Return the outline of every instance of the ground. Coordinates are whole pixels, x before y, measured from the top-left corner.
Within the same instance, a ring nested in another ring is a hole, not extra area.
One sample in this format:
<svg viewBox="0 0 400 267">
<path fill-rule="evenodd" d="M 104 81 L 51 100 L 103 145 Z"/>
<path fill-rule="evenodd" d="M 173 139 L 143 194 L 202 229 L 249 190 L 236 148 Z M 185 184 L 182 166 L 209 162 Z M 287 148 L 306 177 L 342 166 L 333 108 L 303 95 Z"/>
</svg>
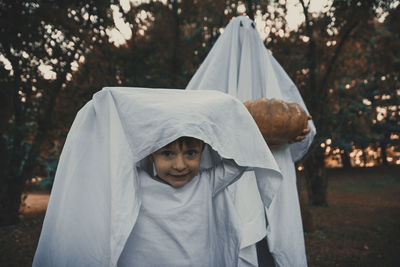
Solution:
<svg viewBox="0 0 400 267">
<path fill-rule="evenodd" d="M 400 247 L 400 167 L 390 167 L 386 168 L 379 167 L 375 168 L 345 170 L 341 169 L 332 169 L 328 170 L 329 187 L 328 192 L 329 207 L 312 207 L 305 205 L 311 212 L 315 227 L 314 232 L 305 234 L 307 255 L 310 267 L 329 266 L 361 266 L 365 267 L 374 266 L 400 266 L 399 248 Z M 22 218 L 20 224 L 0 228 L 0 266 L 31 266 L 32 259 L 36 248 L 48 198 L 48 193 L 41 191 L 29 190 L 25 205 L 22 209 Z M 303 191 L 301 199 L 306 199 Z"/>
<path fill-rule="evenodd" d="M 40 190 L 30 187 L 26 195 L 25 203 L 21 207 L 21 221 L 16 225 L 4 227 L 0 227 L 0 266 L 7 267 L 18 267 L 31 266 L 32 264 L 33 256 L 35 252 L 41 229 L 49 197 L 49 193 L 44 190 Z"/>
<path fill-rule="evenodd" d="M 328 172 L 329 182 L 328 199 L 329 207 L 321 208 L 310 208 L 316 227 L 315 232 L 306 234 L 306 244 L 310 266 L 360 266 L 364 267 L 373 266 L 400 266 L 400 259 L 398 255 L 400 246 L 400 167 L 385 168 L 379 167 L 375 168 L 355 169 L 349 170 L 333 169 Z"/>
</svg>

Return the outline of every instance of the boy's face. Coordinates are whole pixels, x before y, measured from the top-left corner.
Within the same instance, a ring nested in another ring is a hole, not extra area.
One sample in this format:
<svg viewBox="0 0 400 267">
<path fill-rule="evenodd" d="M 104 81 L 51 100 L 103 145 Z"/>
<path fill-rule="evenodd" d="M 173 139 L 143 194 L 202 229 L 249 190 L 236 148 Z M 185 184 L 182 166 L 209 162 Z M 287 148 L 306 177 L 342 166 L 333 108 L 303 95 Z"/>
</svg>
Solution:
<svg viewBox="0 0 400 267">
<path fill-rule="evenodd" d="M 181 187 L 188 183 L 192 178 L 196 176 L 200 168 L 200 164 L 201 156 L 204 144 L 203 141 L 192 138 L 193 142 L 179 142 L 178 139 L 156 151 L 149 156 L 151 161 L 153 161 L 158 177 L 174 187 Z"/>
</svg>

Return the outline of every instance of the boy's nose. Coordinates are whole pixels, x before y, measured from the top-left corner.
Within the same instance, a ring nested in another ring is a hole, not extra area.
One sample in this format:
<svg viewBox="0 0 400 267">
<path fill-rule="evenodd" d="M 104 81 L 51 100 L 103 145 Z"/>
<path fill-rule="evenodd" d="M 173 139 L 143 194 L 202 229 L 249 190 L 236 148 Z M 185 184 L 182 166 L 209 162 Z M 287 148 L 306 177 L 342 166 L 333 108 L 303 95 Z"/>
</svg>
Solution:
<svg viewBox="0 0 400 267">
<path fill-rule="evenodd" d="M 178 155 L 174 162 L 173 168 L 178 171 L 183 171 L 186 167 L 185 160 L 184 162 L 183 156 L 179 155 L 179 157 Z"/>
</svg>

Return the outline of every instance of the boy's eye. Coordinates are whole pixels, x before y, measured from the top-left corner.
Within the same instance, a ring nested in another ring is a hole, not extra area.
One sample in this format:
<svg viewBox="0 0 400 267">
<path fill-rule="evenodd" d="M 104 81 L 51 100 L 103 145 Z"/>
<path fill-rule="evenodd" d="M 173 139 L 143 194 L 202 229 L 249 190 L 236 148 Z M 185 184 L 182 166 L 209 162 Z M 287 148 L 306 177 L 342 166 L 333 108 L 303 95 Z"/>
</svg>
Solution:
<svg viewBox="0 0 400 267">
<path fill-rule="evenodd" d="M 166 157 L 168 157 L 172 156 L 173 153 L 171 151 L 165 150 L 166 151 L 162 151 L 161 154 L 162 155 Z"/>
<path fill-rule="evenodd" d="M 187 155 L 192 156 L 194 156 L 198 154 L 198 151 L 194 150 L 189 150 L 188 152 L 187 150 Z"/>
</svg>

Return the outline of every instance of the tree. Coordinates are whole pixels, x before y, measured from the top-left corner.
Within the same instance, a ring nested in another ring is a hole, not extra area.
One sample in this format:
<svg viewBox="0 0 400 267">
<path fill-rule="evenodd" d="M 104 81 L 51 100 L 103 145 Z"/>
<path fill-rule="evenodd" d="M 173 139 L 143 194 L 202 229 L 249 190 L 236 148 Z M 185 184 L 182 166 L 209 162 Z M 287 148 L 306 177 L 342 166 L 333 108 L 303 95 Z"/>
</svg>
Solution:
<svg viewBox="0 0 400 267">
<path fill-rule="evenodd" d="M 7 167 L 1 169 L 0 182 L 0 225 L 12 224 L 18 220 L 18 213 L 23 187 L 26 180 L 32 177 L 39 158 L 42 147 L 50 137 L 53 123 L 53 113 L 57 104 L 59 95 L 66 87 L 76 66 L 95 45 L 104 41 L 106 37 L 105 29 L 112 24 L 110 9 L 111 1 L 87 1 L 83 2 L 47 1 L 0 1 L 0 30 L 1 38 L 0 53 L 3 58 L 2 63 L 3 67 L 0 74 L 1 92 L 1 98 L 4 102 L 4 108 L 1 114 L 1 126 L 0 149 L 2 164 Z"/>
<path fill-rule="evenodd" d="M 130 10 L 123 14 L 126 22 L 130 24 L 132 32 L 132 38 L 119 48 L 115 60 L 119 62 L 124 62 L 118 69 L 118 75 L 121 83 L 127 86 L 137 86 L 171 88 L 184 88 L 220 34 L 220 30 L 234 14 L 230 8 L 226 15 L 222 15 L 226 9 L 229 1 L 180 1 L 170 0 L 165 3 L 153 1 L 136 5 L 131 5 Z"/>
<path fill-rule="evenodd" d="M 370 122 L 374 114 L 373 109 L 363 103 L 365 90 L 358 86 L 353 86 L 351 91 L 345 87 L 352 83 L 359 84 L 361 75 L 365 72 L 365 62 L 362 57 L 372 54 L 366 47 L 360 52 L 354 42 L 364 46 L 362 38 L 367 33 L 371 34 L 371 21 L 376 20 L 378 6 L 388 10 L 391 6 L 385 6 L 383 1 L 333 1 L 331 5 L 324 13 L 318 15 L 309 13 L 310 2 L 298 1 L 304 10 L 305 22 L 297 31 L 289 31 L 286 20 L 287 10 L 287 2 L 277 1 L 264 3 L 260 1 L 221 1 L 188 3 L 189 1 L 170 1 L 165 5 L 158 2 L 152 2 L 137 7 L 136 12 L 143 9 L 153 17 L 142 40 L 149 49 L 138 50 L 139 43 L 138 39 L 128 42 L 125 58 L 133 57 L 132 66 L 121 72 L 129 85 L 140 85 L 162 87 L 183 87 L 212 46 L 220 33 L 220 28 L 226 24 L 232 16 L 237 15 L 239 6 L 245 4 L 250 17 L 261 16 L 267 23 L 269 35 L 266 40 L 266 44 L 298 85 L 317 125 L 318 133 L 304 164 L 306 168 L 309 198 L 315 205 L 327 205 L 326 197 L 327 187 L 324 163 L 327 149 L 320 146 L 329 138 L 332 142 L 332 146 L 340 147 L 344 160 L 352 150 L 354 145 L 364 148 L 377 136 L 372 132 Z M 144 74 L 138 75 L 137 62 L 141 62 L 142 70 L 146 70 L 147 82 L 137 80 Z M 148 56 L 140 59 L 140 51 Z"/>
<path fill-rule="evenodd" d="M 362 103 L 362 97 L 355 92 L 349 93 L 344 92 L 349 81 L 358 81 L 357 77 L 352 69 L 358 70 L 357 64 L 344 65 L 347 56 L 351 57 L 352 53 L 344 53 L 344 49 L 349 49 L 358 39 L 362 38 L 363 29 L 368 28 L 368 23 L 377 17 L 376 12 L 378 7 L 390 8 L 381 4 L 385 1 L 334 1 L 327 13 L 319 17 L 313 16 L 309 13 L 309 2 L 300 1 L 305 17 L 304 27 L 299 29 L 299 34 L 306 36 L 307 47 L 305 52 L 306 56 L 304 70 L 307 79 L 300 84 L 306 104 L 313 116 L 313 120 L 317 128 L 317 135 L 308 155 L 304 162 L 307 172 L 308 194 L 311 202 L 315 205 L 327 205 L 326 193 L 327 185 L 324 162 L 325 150 L 320 144 L 329 138 L 336 137 L 333 141 L 344 150 L 349 149 L 349 143 L 356 143 L 364 147 L 370 141 L 363 130 L 368 130 L 370 123 L 367 116 L 360 116 L 364 113 L 368 113 L 368 109 Z M 342 124 L 347 124 L 340 128 L 336 127 Z M 330 48 L 326 46 L 330 43 Z"/>
<path fill-rule="evenodd" d="M 397 25 L 395 21 L 399 8 L 389 1 L 334 1 L 322 14 L 310 14 L 309 2 L 299 1 L 304 11 L 305 21 L 296 31 L 289 31 L 286 20 L 287 1 L 243 1 L 229 0 L 207 1 L 152 1 L 130 5 L 128 9 L 122 9 L 117 1 L 109 1 L 93 1 L 67 3 L 63 1 L 0 1 L 0 26 L 1 44 L 0 49 L 1 119 L 0 156 L 2 167 L 0 179 L 0 224 L 14 223 L 17 218 L 21 192 L 25 181 L 37 173 L 36 167 L 43 157 L 49 157 L 49 150 L 57 157 L 76 112 L 97 91 L 106 86 L 119 85 L 128 86 L 184 88 L 232 16 L 245 13 L 242 8 L 246 5 L 248 14 L 266 21 L 266 45 L 297 84 L 314 118 L 318 133 L 304 164 L 308 174 L 308 192 L 312 203 L 325 206 L 327 182 L 325 177 L 324 157 L 328 151 L 320 145 L 328 139 L 342 151 L 344 159 L 354 146 L 364 147 L 373 141 L 385 148 L 398 142 L 398 90 L 398 73 L 399 65 Z M 109 43 L 106 31 L 113 25 L 112 10 L 117 10 L 129 25 L 133 36 L 118 48 Z M 371 121 L 377 116 L 378 109 L 386 109 L 386 115 L 372 127 Z M 384 22 L 377 22 L 378 10 L 382 13 L 389 12 Z M 391 49 L 380 49 L 383 45 Z"/>
<path fill-rule="evenodd" d="M 384 24 L 374 21 L 374 35 L 368 41 L 370 51 L 374 51 L 368 59 L 367 67 L 369 65 L 367 82 L 365 86 L 366 95 L 365 96 L 374 112 L 375 117 L 373 121 L 373 132 L 377 135 L 376 140 L 381 150 L 381 161 L 383 165 L 388 165 L 386 151 L 389 146 L 399 146 L 400 142 L 400 75 L 400 56 L 399 52 L 400 46 L 400 39 L 397 33 L 400 29 L 398 25 L 395 21 L 396 16 L 400 15 L 400 6 L 389 11 Z"/>
</svg>

